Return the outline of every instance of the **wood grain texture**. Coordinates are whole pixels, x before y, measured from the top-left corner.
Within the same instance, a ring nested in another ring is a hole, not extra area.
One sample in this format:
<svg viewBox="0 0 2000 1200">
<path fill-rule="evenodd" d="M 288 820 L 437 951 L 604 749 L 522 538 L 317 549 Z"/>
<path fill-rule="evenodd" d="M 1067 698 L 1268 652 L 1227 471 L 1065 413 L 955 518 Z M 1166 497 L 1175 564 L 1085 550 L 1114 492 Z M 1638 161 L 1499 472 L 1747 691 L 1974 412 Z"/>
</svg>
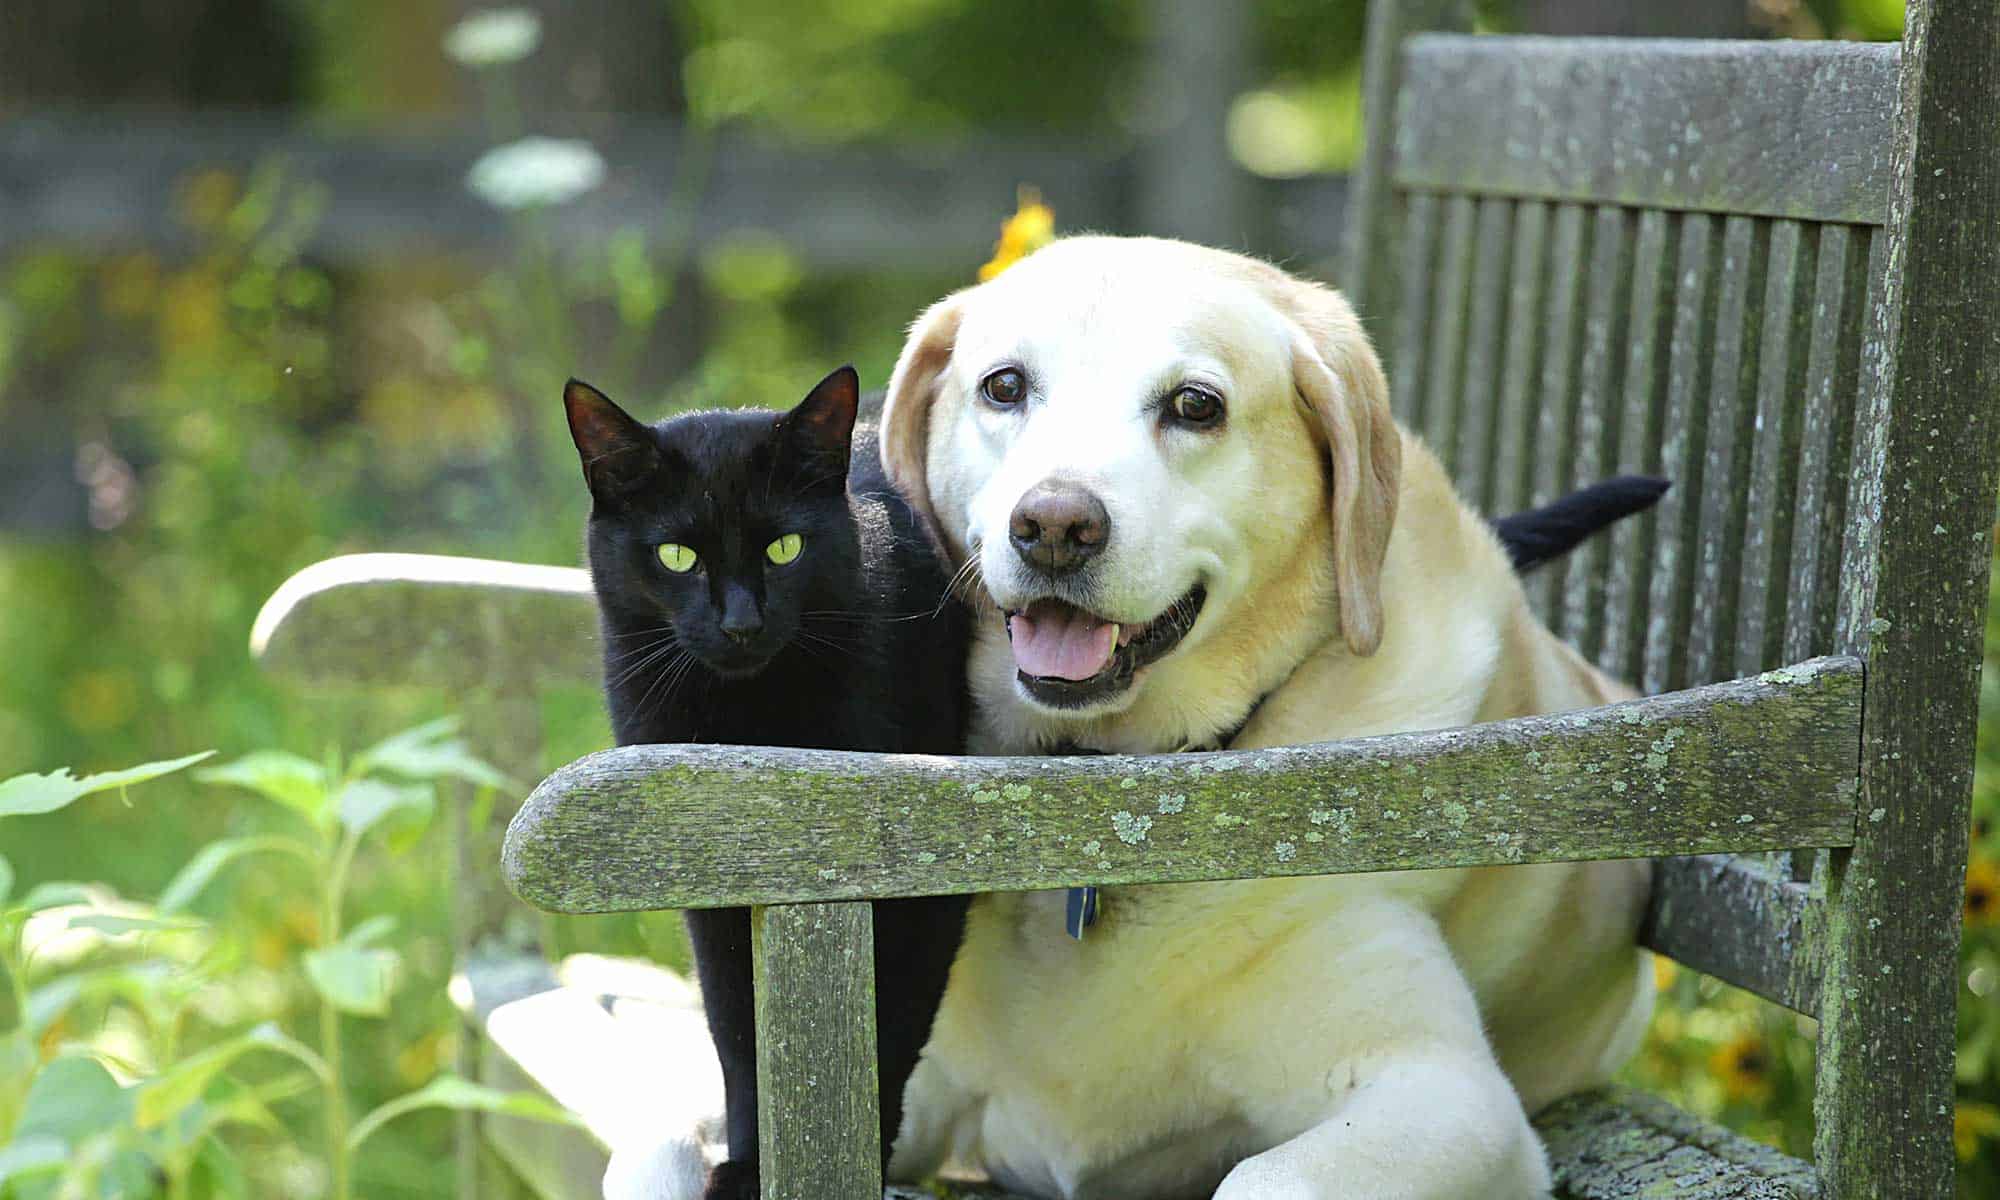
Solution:
<svg viewBox="0 0 2000 1200">
<path fill-rule="evenodd" d="M 1512 513 L 1528 506 L 1538 451 L 1534 438 L 1541 398 L 1536 387 L 1544 342 L 1543 305 L 1550 265 L 1545 251 L 1550 207 L 1537 201 L 1515 204 L 1515 219 L 1511 237 L 1512 266 L 1503 335 L 1505 345 L 1495 437 L 1494 474 L 1490 514 Z"/>
<path fill-rule="evenodd" d="M 1598 207 L 1591 214 L 1593 231 L 1582 332 L 1581 356 L 1575 383 L 1578 393 L 1570 467 L 1574 480 L 1585 484 L 1606 477 L 1616 452 L 1619 425 L 1624 415 L 1622 375 L 1630 327 L 1630 288 L 1633 266 L 1633 216 L 1616 207 Z M 1551 626 L 1589 658 L 1596 659 L 1602 644 L 1608 539 L 1596 537 L 1587 539 L 1567 556 L 1561 620 Z"/>
<path fill-rule="evenodd" d="M 1507 331 L 1505 320 L 1508 298 L 1507 286 L 1512 256 L 1513 205 L 1507 200 L 1485 199 L 1478 202 L 1476 243 L 1458 409 L 1454 480 L 1460 492 L 1478 511 L 1490 514 L 1507 511 L 1494 508 L 1493 469 L 1497 437 L 1495 421 L 1500 398 L 1500 365 Z"/>
<path fill-rule="evenodd" d="M 1402 83 L 1403 45 L 1409 34 L 1421 30 L 1470 30 L 1472 22 L 1471 0 L 1407 0 L 1369 7 L 1363 50 L 1363 146 L 1348 194 L 1340 284 L 1384 356 L 1392 381 L 1406 360 L 1388 334 L 1403 327 L 1408 274 L 1397 267 L 1406 239 L 1402 208 L 1391 181 L 1397 99 Z"/>
<path fill-rule="evenodd" d="M 1738 595 L 1737 557 L 1740 553 L 1754 406 L 1758 301 L 1763 292 L 1768 234 L 1762 222 L 1734 215 L 1724 222 L 1718 305 L 1709 376 L 1709 389 L 1691 617 L 1687 633 L 1687 683 L 1704 683 L 1731 675 Z"/>
<path fill-rule="evenodd" d="M 876 1032 L 872 905 L 862 902 L 773 906 L 752 910 L 752 947 L 756 1011 L 760 1170 L 763 1200 L 872 1200 L 883 1191 Z"/>
<path fill-rule="evenodd" d="M 1789 578 L 1781 659 L 1794 661 L 1833 649 L 1835 615 L 1863 312 L 1866 300 L 1865 251 L 1870 229 L 1828 224 L 1819 231 L 1803 409 L 1799 427 L 1798 481 L 1793 508 Z"/>
<path fill-rule="evenodd" d="M 1400 230 L 1404 238 L 1401 248 L 1400 300 L 1394 309 L 1397 315 L 1393 348 L 1384 361 L 1396 364 L 1389 372 L 1395 416 L 1409 429 L 1421 431 L 1423 422 L 1433 290 L 1435 286 L 1442 208 L 1436 197 L 1421 193 L 1398 196 Z"/>
<path fill-rule="evenodd" d="M 1432 280 L 1432 306 L 1425 366 L 1426 390 L 1417 431 L 1449 470 L 1456 453 L 1470 299 L 1469 295 L 1474 266 L 1477 203 L 1469 196 L 1453 196 L 1442 200 L 1443 228 L 1438 269 Z"/>
<path fill-rule="evenodd" d="M 1584 207 L 1567 203 L 1555 207 L 1549 249 L 1549 278 L 1545 328 L 1538 333 L 1546 340 L 1541 359 L 1538 423 L 1535 436 L 1533 502 L 1542 505 L 1567 492 L 1573 484 L 1577 399 L 1576 381 L 1582 345 L 1582 278 L 1590 251 L 1591 227 Z M 1558 633 L 1561 618 L 1560 599 L 1571 560 L 1566 556 L 1544 566 L 1525 586 L 1536 613 Z"/>
<path fill-rule="evenodd" d="M 1828 965 L 1818 1048 L 1816 1157 L 1830 1196 L 1951 1196 L 1955 1163 L 1951 1142 L 1959 928 L 2000 434 L 2000 177 L 2000 23 L 1991 0 L 1915 0 L 1909 5 L 1895 133 L 1882 325 L 1870 350 L 1886 383 L 1886 419 L 1859 431 L 1868 470 L 1858 476 L 1849 522 L 1875 526 L 1869 562 L 1856 565 L 1872 601 L 1855 614 L 1867 637 L 1868 701 L 1864 720 L 1857 841 L 1851 852 L 1834 855 L 1829 886 Z"/>
<path fill-rule="evenodd" d="M 1488 38 L 1439 34 L 1412 38 L 1405 50 L 1394 163 L 1395 181 L 1404 187 L 1647 207 L 1881 224 L 1889 174 L 1888 136 L 1897 64 L 1896 47 L 1848 42 L 1710 42 L 1683 40 Z"/>
<path fill-rule="evenodd" d="M 553 911 L 596 912 L 1316 874 L 1847 844 L 1853 836 L 1852 784 L 1861 684 L 1852 660 L 1824 659 L 1749 679 L 1570 714 L 1300 747 L 1142 757 L 950 758 L 736 747 L 632 746 L 595 754 L 558 771 L 538 787 L 509 828 L 504 863 L 510 885 L 527 902 Z"/>
<path fill-rule="evenodd" d="M 321 561 L 296 573 L 271 595 L 252 628 L 252 652 L 266 669 L 293 684 L 315 687 L 414 686 L 454 689 L 531 688 L 545 683 L 593 684 L 601 674 L 595 608 L 584 570 L 434 555 L 360 554 Z"/>
<path fill-rule="evenodd" d="M 1701 500 L 1705 493 L 1704 464 L 1711 349 L 1714 343 L 1720 238 L 1719 219 L 1707 214 L 1686 214 L 1683 219 L 1673 305 L 1674 321 L 1669 343 L 1667 394 L 1660 453 L 1661 469 L 1674 485 L 1662 499 L 1655 522 L 1656 548 L 1652 564 L 1641 691 L 1653 693 L 1686 687 L 1686 652 L 1690 626 Z"/>
<path fill-rule="evenodd" d="M 1547 1144 L 1556 1200 L 1650 1200 L 1655 1197 L 1676 1200 L 1815 1200 L 1820 1194 L 1812 1166 L 1677 1109 L 1656 1097 L 1628 1088 L 1616 1087 L 1562 1099 L 1536 1116 L 1534 1123 Z"/>
<path fill-rule="evenodd" d="M 1799 413 L 1803 397 L 1816 231 L 1791 220 L 1774 221 L 1769 242 L 1757 353 L 1757 369 L 1741 547 L 1734 559 L 1738 598 L 1732 674 L 1752 673 L 1775 663 L 1781 646 L 1789 578 L 1790 539 L 1798 465 Z"/>
<path fill-rule="evenodd" d="M 1772 873 L 1766 864 L 1749 857 L 1709 856 L 1667 859 L 1655 864 L 1653 891 L 1641 935 L 1641 943 L 1684 964 L 1804 1014 L 1818 1015 L 1824 964 L 1824 900 L 1802 884 Z"/>
<path fill-rule="evenodd" d="M 1614 469 L 1617 474 L 1659 475 L 1666 386 L 1673 322 L 1674 275 L 1681 218 L 1654 209 L 1638 214 L 1634 246 L 1622 404 Z M 1641 673 L 1650 577 L 1655 561 L 1657 510 L 1623 520 L 1609 532 L 1606 556 L 1603 629 L 1597 660 L 1613 677 L 1636 680 Z"/>
</svg>

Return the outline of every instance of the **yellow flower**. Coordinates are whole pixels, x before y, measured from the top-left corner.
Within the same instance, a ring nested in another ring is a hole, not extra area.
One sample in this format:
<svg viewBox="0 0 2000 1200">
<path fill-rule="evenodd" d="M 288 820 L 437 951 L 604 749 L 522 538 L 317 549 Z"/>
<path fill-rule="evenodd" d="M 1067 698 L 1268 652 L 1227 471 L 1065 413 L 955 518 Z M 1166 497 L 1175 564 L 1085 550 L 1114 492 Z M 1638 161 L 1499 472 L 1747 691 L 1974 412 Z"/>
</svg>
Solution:
<svg viewBox="0 0 2000 1200">
<path fill-rule="evenodd" d="M 979 269 L 978 278 L 982 282 L 992 279 L 1023 258 L 1053 241 L 1055 236 L 1053 211 L 1043 203 L 1035 189 L 1024 186 L 1018 192 L 1016 213 L 1004 222 L 991 259 Z"/>
<path fill-rule="evenodd" d="M 1652 959 L 1655 986 L 1657 991 L 1666 991 L 1673 985 L 1677 972 L 1677 965 L 1674 960 L 1662 954 L 1655 954 Z"/>
<path fill-rule="evenodd" d="M 1770 1051 L 1755 1034 L 1745 1034 L 1715 1051 L 1710 1060 L 1710 1070 L 1721 1079 L 1730 1101 L 1761 1101 L 1769 1098 L 1772 1086 L 1772 1057 Z"/>
<path fill-rule="evenodd" d="M 1957 1105 L 1954 1112 L 1953 1127 L 1954 1146 L 1960 1161 L 1971 1161 L 1977 1154 L 1979 1142 L 1991 1138 L 2000 1138 L 2000 1110 L 1989 1104 L 1968 1102 Z"/>
<path fill-rule="evenodd" d="M 1965 883 L 1964 912 L 1965 925 L 1970 928 L 2000 921 L 2000 861 L 1983 857 L 1974 857 L 1968 864 Z"/>
</svg>

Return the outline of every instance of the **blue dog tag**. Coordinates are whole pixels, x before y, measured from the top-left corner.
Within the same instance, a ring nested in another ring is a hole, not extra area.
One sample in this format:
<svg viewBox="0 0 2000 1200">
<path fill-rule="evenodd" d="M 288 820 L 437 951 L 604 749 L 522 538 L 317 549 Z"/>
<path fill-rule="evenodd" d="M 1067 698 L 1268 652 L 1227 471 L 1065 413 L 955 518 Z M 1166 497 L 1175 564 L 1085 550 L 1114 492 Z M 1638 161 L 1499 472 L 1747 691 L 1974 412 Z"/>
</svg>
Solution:
<svg viewBox="0 0 2000 1200">
<path fill-rule="evenodd" d="M 1069 936 L 1077 940 L 1082 940 L 1086 928 L 1095 923 L 1098 917 L 1098 889 L 1094 886 L 1068 888 L 1066 908 L 1066 926 Z"/>
</svg>

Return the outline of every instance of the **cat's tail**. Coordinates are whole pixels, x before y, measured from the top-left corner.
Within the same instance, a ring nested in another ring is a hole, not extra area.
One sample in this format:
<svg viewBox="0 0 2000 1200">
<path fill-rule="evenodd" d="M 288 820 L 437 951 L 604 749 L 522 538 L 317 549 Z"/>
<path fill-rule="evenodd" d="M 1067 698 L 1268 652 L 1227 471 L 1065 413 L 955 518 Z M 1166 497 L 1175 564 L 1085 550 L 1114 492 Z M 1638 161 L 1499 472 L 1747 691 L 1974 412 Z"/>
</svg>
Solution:
<svg viewBox="0 0 2000 1200">
<path fill-rule="evenodd" d="M 1494 520 L 1492 526 L 1506 548 L 1516 572 L 1524 574 L 1567 553 L 1588 538 L 1627 517 L 1646 511 L 1672 486 L 1668 479 L 1628 474 L 1587 486 L 1540 507 Z"/>
</svg>

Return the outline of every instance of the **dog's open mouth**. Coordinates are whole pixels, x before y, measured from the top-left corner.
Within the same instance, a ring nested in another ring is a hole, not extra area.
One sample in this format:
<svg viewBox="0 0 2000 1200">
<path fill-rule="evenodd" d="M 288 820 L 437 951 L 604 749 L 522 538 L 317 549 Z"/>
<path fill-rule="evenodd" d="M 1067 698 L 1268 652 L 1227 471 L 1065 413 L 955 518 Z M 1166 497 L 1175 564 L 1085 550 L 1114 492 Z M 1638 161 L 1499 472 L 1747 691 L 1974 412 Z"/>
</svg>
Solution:
<svg viewBox="0 0 2000 1200">
<path fill-rule="evenodd" d="M 1141 625 L 1121 625 L 1059 599 L 1039 599 L 1024 609 L 1006 613 L 1007 628 L 1020 683 L 1033 699 L 1052 707 L 1081 708 L 1129 688 L 1136 673 L 1171 652 L 1193 627 L 1206 599 L 1205 588 L 1198 583 L 1162 613 Z"/>
</svg>

